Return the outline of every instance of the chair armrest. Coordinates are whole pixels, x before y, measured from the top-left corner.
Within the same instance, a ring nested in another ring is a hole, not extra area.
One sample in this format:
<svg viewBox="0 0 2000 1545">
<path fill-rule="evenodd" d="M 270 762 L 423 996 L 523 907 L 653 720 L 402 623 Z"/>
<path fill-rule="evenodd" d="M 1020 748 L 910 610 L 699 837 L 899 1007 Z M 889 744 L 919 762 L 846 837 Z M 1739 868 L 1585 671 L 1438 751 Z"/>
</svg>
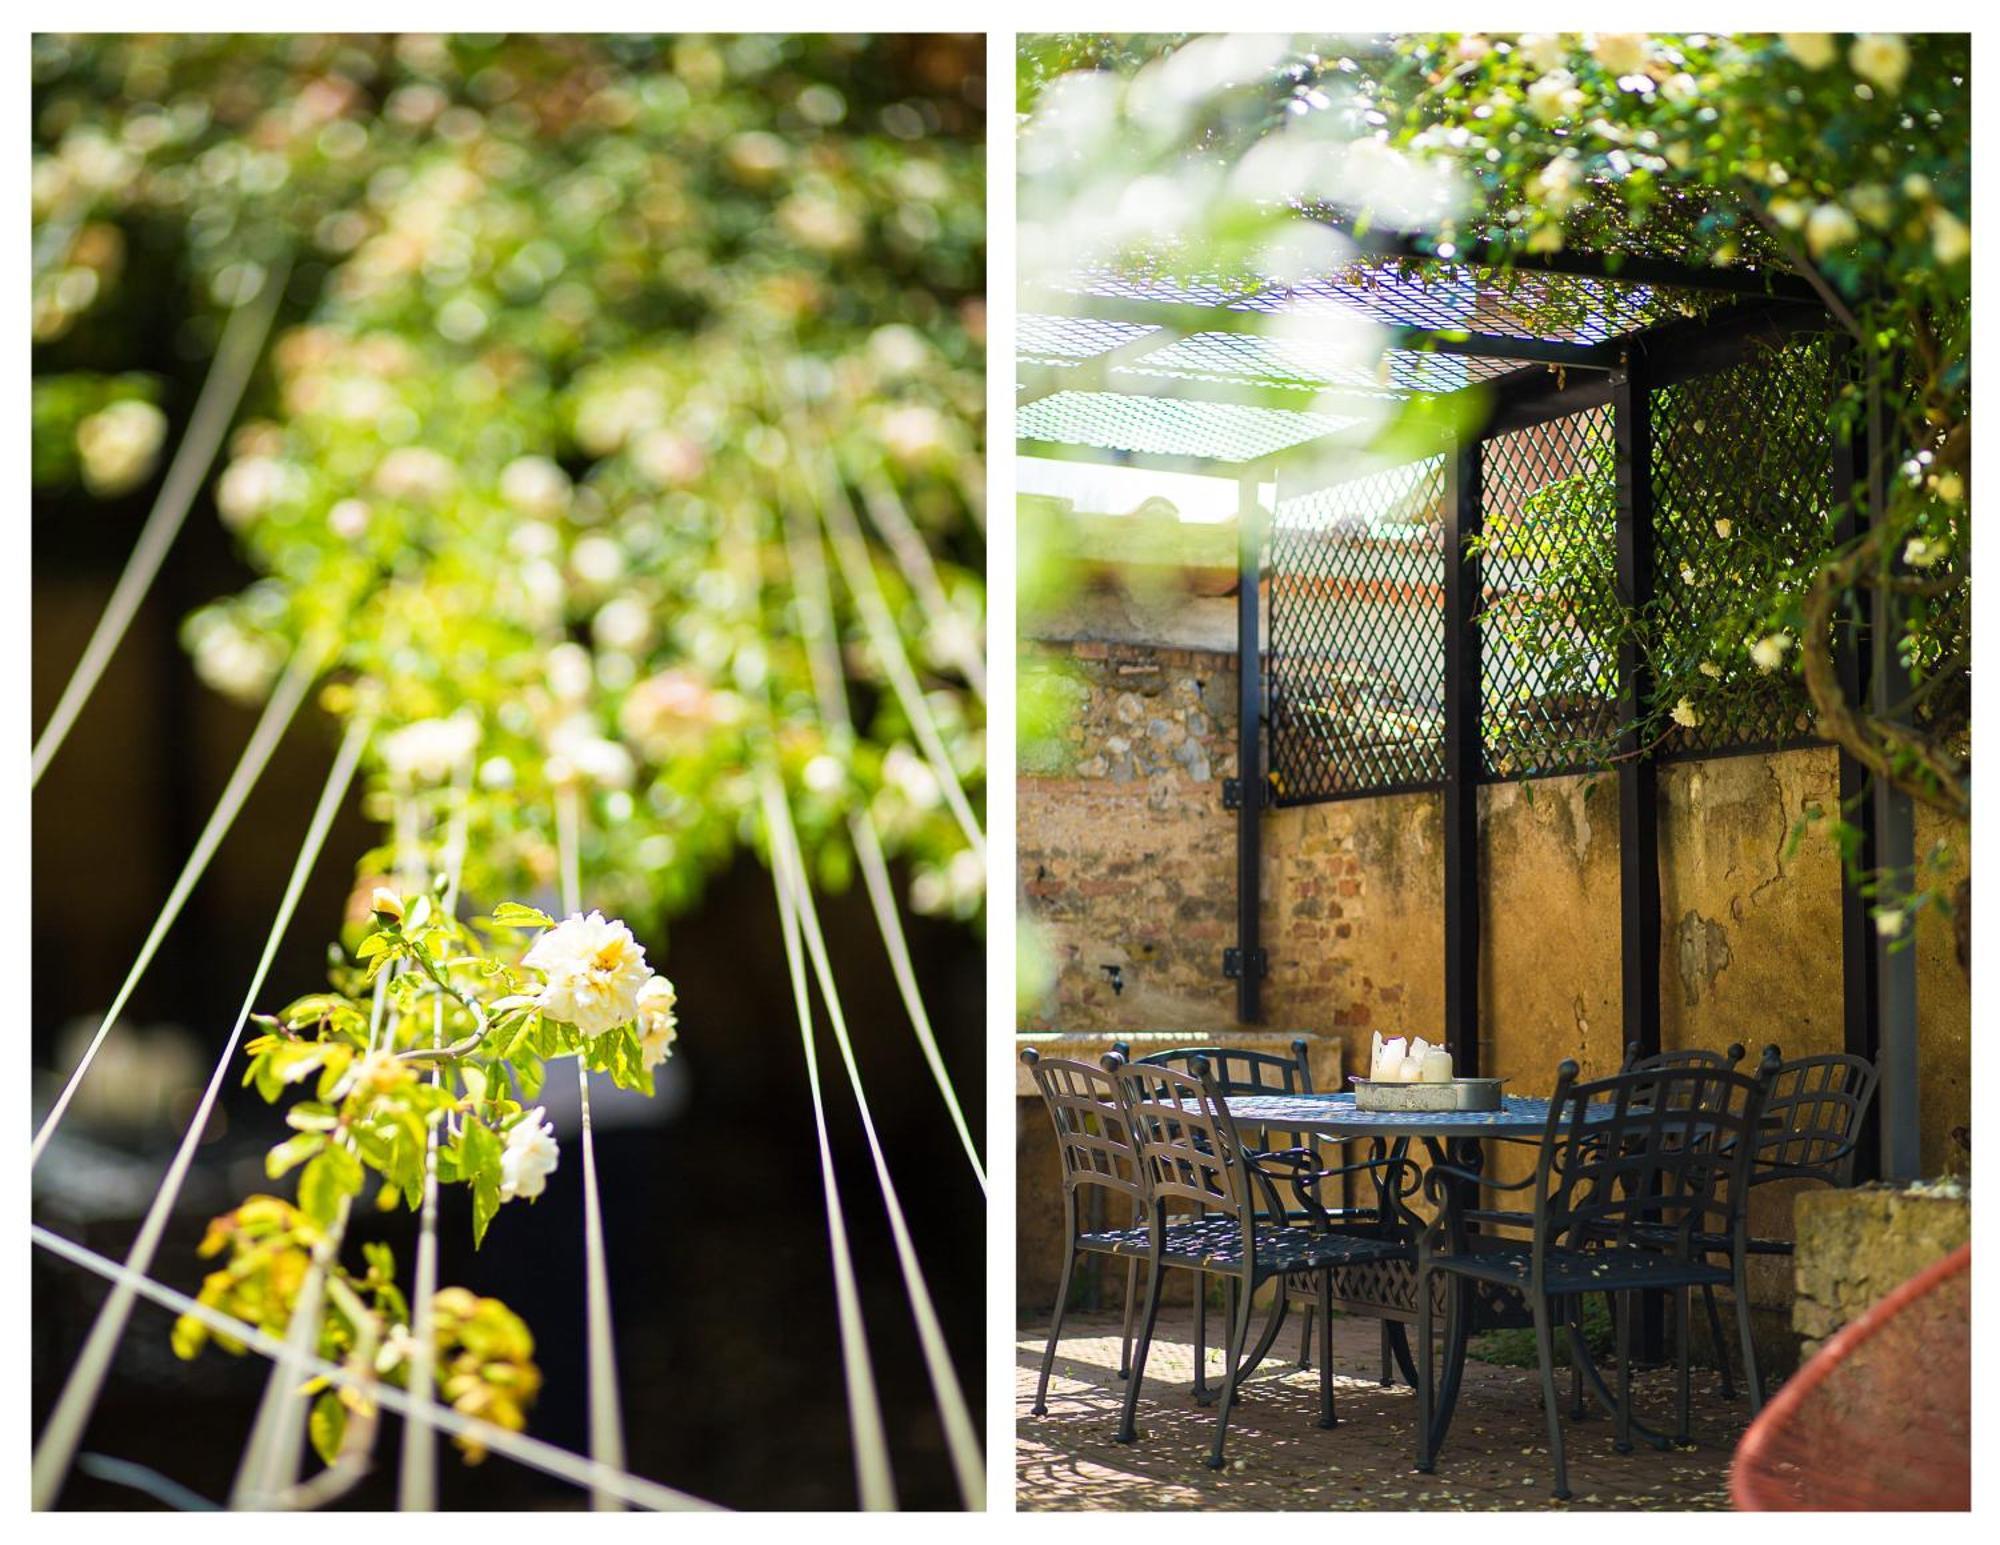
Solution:
<svg viewBox="0 0 2000 1545">
<path fill-rule="evenodd" d="M 1443 1186 L 1444 1181 L 1454 1180 L 1492 1189 L 1506 1191 L 1521 1190 L 1535 1184 L 1537 1178 L 1534 1174 L 1513 1182 L 1503 1182 L 1481 1173 L 1445 1163 L 1432 1163 L 1424 1173 L 1424 1187 L 1426 1195 L 1431 1201 L 1441 1204 L 1445 1201 Z"/>
</svg>

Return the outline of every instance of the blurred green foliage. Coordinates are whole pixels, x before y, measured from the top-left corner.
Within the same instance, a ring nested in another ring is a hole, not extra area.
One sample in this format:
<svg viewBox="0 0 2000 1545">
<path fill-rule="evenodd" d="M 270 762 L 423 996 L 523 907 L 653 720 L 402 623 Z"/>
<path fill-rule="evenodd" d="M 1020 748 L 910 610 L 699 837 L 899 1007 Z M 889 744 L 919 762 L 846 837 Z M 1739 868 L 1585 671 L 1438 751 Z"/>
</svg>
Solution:
<svg viewBox="0 0 2000 1545">
<path fill-rule="evenodd" d="M 76 435 L 99 376 L 127 359 L 148 307 L 167 306 L 183 353 L 206 354 L 227 309 L 271 282 L 286 285 L 279 333 L 213 484 L 214 504 L 262 578 L 190 619 L 186 637 L 205 680 L 253 702 L 303 640 L 331 644 L 327 707 L 376 714 L 382 731 L 447 718 L 477 728 L 465 766 L 431 770 L 472 789 L 468 891 L 485 899 L 547 890 L 556 872 L 551 796 L 565 782 L 587 793 L 581 857 L 593 900 L 645 927 L 697 901 L 706 875 L 753 835 L 753 758 L 780 759 L 819 878 L 838 885 L 850 867 L 843 817 L 866 806 L 927 909 L 976 918 L 984 895 L 938 787 L 947 771 L 976 791 L 983 777 L 983 706 L 954 666 L 983 631 L 983 45 L 974 37 L 40 36 L 33 43 L 37 478 L 52 486 L 77 472 Z M 845 589 L 833 596 L 856 727 L 823 717 L 808 672 L 785 518 L 812 528 L 831 470 L 873 527 L 912 535 L 916 554 L 871 541 L 866 553 L 953 765 L 930 768 Z M 411 778 L 375 756 L 376 809 Z M 162 401 L 178 425 L 192 394 Z"/>
</svg>

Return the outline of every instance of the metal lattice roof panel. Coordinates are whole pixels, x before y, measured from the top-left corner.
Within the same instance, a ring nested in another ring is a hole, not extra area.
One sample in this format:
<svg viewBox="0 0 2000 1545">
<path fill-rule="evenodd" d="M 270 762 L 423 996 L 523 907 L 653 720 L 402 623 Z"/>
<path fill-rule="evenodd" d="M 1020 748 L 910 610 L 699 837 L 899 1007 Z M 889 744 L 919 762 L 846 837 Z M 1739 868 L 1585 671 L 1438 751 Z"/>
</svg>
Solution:
<svg viewBox="0 0 2000 1545">
<path fill-rule="evenodd" d="M 1250 462 L 1361 424 L 1361 419 L 1314 412 L 1125 395 L 1120 393 L 1063 390 L 1019 406 L 1016 431 L 1020 441 L 1070 445 L 1134 454 L 1179 456 L 1228 463 Z"/>
</svg>

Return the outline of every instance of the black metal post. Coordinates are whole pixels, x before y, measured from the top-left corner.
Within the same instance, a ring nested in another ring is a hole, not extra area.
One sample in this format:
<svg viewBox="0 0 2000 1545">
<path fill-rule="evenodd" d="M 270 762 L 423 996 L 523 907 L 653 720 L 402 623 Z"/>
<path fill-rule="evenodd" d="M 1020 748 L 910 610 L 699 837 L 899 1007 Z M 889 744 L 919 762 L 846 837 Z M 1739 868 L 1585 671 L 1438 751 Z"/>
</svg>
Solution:
<svg viewBox="0 0 2000 1545">
<path fill-rule="evenodd" d="M 1651 704 L 1653 685 L 1643 654 L 1629 636 L 1620 641 L 1618 664 L 1621 732 L 1619 742 L 1622 1044 L 1646 1055 L 1661 1050 L 1661 915 L 1657 767 L 1650 753 L 1642 754 L 1644 718 Z M 1650 402 L 1643 357 L 1628 354 L 1624 366 L 1611 377 L 1615 464 L 1615 534 L 1617 587 L 1621 600 L 1635 616 L 1653 600 L 1655 547 Z M 1637 1358 L 1651 1364 L 1662 1360 L 1665 1348 L 1664 1294 L 1642 1293 Z"/>
<path fill-rule="evenodd" d="M 1619 740 L 1621 923 L 1623 1043 L 1649 1055 L 1660 1050 L 1661 909 L 1658 828 L 1657 769 L 1650 755 L 1641 755 L 1642 721 L 1650 705 L 1652 684 L 1643 655 L 1629 638 L 1620 643 L 1618 666 L 1622 730 Z M 1654 544 L 1649 401 L 1641 362 L 1631 359 L 1613 377 L 1613 406 L 1616 459 L 1616 564 L 1620 599 L 1636 614 L 1651 602 L 1654 590 Z"/>
<path fill-rule="evenodd" d="M 1247 471 L 1239 477 L 1238 526 L 1238 640 L 1239 684 L 1237 848 L 1238 943 L 1233 964 L 1237 983 L 1237 1018 L 1243 1024 L 1262 1023 L 1261 982 L 1266 965 L 1260 930 L 1261 854 L 1260 813 L 1267 801 L 1261 730 L 1263 692 L 1259 606 L 1263 536 L 1258 477 Z"/>
<path fill-rule="evenodd" d="M 1921 1171 L 1916 956 L 1910 942 L 1878 934 L 1875 940 L 1878 1011 L 1882 1178 L 1893 1182 L 1916 1180 Z M 1900 896 L 1915 878 L 1914 817 L 1912 799 L 1885 779 L 1876 778 L 1872 793 L 1877 868 L 1892 896 Z M 1895 596 L 1885 587 L 1875 586 L 1869 623 L 1870 689 L 1874 714 L 1890 719 L 1891 705 L 1909 694 L 1912 680 L 1898 659 Z M 1871 520 L 1886 507 L 1887 460 L 1890 452 L 1882 403 L 1880 362 L 1870 359 L 1867 383 L 1867 482 Z"/>
<path fill-rule="evenodd" d="M 1842 879 L 1842 919 L 1843 1049 L 1850 1054 L 1876 1060 L 1881 1050 L 1877 938 L 1868 900 L 1844 869 Z M 1837 540 L 1844 546 L 1866 530 L 1870 427 L 1864 418 L 1846 442 L 1835 443 L 1830 496 L 1837 518 Z M 1851 864 L 1864 875 L 1877 865 L 1875 804 L 1868 796 L 1868 770 L 1843 749 L 1838 758 L 1839 798 L 1843 817 L 1857 828 L 1861 838 Z M 1834 649 L 1841 693 L 1850 704 L 1866 702 L 1871 677 L 1867 619 L 1864 608 L 1853 605 L 1841 616 Z M 1880 1106 L 1872 1103 L 1858 1140 L 1854 1177 L 1865 1182 L 1880 1173 Z M 1831 386 L 1834 393 L 1862 383 L 1855 352 L 1845 338 L 1833 341 Z"/>
<path fill-rule="evenodd" d="M 1477 1076 L 1480 1071 L 1479 1026 L 1480 889 L 1478 794 L 1481 767 L 1482 641 L 1477 617 L 1482 605 L 1482 562 L 1467 546 L 1482 530 L 1481 441 L 1468 437 L 1459 442 L 1447 462 L 1446 496 L 1442 516 L 1444 556 L 1443 602 L 1445 651 L 1443 756 L 1444 1038 L 1459 1076 Z"/>
</svg>

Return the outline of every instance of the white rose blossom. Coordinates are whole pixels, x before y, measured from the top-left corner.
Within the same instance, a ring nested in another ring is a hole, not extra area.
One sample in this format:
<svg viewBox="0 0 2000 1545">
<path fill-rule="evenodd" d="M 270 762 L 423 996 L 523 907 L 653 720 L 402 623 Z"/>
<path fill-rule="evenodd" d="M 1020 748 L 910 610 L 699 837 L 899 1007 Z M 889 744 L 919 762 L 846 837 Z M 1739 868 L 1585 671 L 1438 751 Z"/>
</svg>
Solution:
<svg viewBox="0 0 2000 1545">
<path fill-rule="evenodd" d="M 544 1108 L 538 1106 L 527 1112 L 508 1131 L 501 1159 L 501 1199 L 506 1202 L 518 1198 L 535 1199 L 545 1191 L 547 1178 L 558 1168 L 559 1148 L 555 1138 L 553 1124 L 544 1120 Z"/>
<path fill-rule="evenodd" d="M 481 737 L 477 720 L 462 713 L 448 718 L 433 718 L 412 722 L 382 738 L 381 753 L 393 780 L 403 786 L 445 783 L 471 762 Z"/>
<path fill-rule="evenodd" d="M 1793 641 L 1788 633 L 1780 631 L 1762 637 L 1752 646 L 1750 653 L 1753 662 L 1761 672 L 1768 674 L 1777 670 L 1783 663 Z"/>
<path fill-rule="evenodd" d="M 574 914 L 542 935 L 522 958 L 525 966 L 543 973 L 547 982 L 535 1001 L 551 1018 L 573 1025 L 586 1036 L 595 1036 L 634 1021 L 639 1016 L 641 993 L 652 976 L 641 947 L 623 922 L 605 919 L 599 910 L 586 915 Z"/>
<path fill-rule="evenodd" d="M 676 991 L 670 980 L 656 975 L 647 981 L 638 996 L 639 1013 L 638 1024 L 643 1066 L 650 1070 L 664 1062 L 670 1054 L 677 1034 Z"/>
<path fill-rule="evenodd" d="M 1848 61 L 1853 72 L 1872 85 L 1892 94 L 1898 91 L 1910 65 L 1909 49 L 1902 36 L 1893 32 L 1858 35 L 1849 48 Z"/>
<path fill-rule="evenodd" d="M 1648 57 L 1647 36 L 1640 33 L 1600 33 L 1593 36 L 1591 49 L 1598 63 L 1614 77 L 1621 78 L 1642 72 Z"/>
<path fill-rule="evenodd" d="M 83 419 L 74 432 L 84 484 L 94 494 L 104 498 L 127 492 L 144 482 L 153 470 L 168 427 L 163 413 L 150 402 L 129 399 L 112 403 Z"/>
<path fill-rule="evenodd" d="M 1836 56 L 1836 46 L 1833 34 L 1822 32 L 1782 33 L 1780 38 L 1787 52 L 1804 68 L 1810 71 L 1817 71 L 1825 68 L 1833 62 Z"/>
<path fill-rule="evenodd" d="M 1674 722 L 1684 728 L 1696 728 L 1702 723 L 1701 717 L 1688 697 L 1682 696 L 1671 710 L 1671 716 Z"/>
<path fill-rule="evenodd" d="M 1851 245 L 1860 236 L 1859 225 L 1851 213 L 1839 204 L 1828 202 L 1816 206 L 1807 218 L 1805 232 L 1808 249 L 1813 259 L 1821 259 L 1829 253 Z"/>
</svg>

